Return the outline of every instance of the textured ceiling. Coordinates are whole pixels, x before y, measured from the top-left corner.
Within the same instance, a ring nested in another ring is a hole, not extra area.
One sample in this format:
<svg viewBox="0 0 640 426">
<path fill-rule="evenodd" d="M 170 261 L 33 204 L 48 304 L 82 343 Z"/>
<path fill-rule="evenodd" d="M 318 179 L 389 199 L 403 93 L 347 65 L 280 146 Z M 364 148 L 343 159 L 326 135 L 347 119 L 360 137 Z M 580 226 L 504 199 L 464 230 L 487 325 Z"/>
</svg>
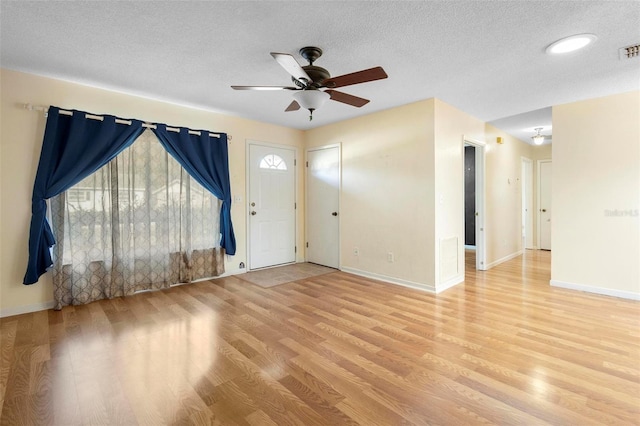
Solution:
<svg viewBox="0 0 640 426">
<path fill-rule="evenodd" d="M 528 129 L 539 125 L 525 120 L 528 111 L 547 110 L 549 126 L 551 105 L 640 89 L 640 60 L 619 60 L 618 48 L 640 42 L 640 3 L 619 1 L 449 1 L 405 2 L 401 1 L 347 2 L 218 2 L 106 2 L 37 2 L 1 0 L 1 66 L 3 67 L 130 93 L 300 129 L 307 129 L 432 97 L 436 97 L 476 117 L 498 125 L 504 117 L 521 116 Z M 288 74 L 268 54 L 272 51 L 294 54 L 302 65 L 297 49 L 309 45 L 321 47 L 325 53 L 316 63 L 335 76 L 381 65 L 390 78 L 340 89 L 372 101 L 361 109 L 331 101 L 314 113 L 314 120 L 309 123 L 307 111 L 283 112 L 292 99 L 290 92 L 265 92 L 233 91 L 229 85 L 290 85 Z M 586 31 L 598 35 L 597 42 L 583 51 L 563 56 L 546 56 L 544 48 L 559 38 Z M 503 122 L 515 129 L 524 129 L 515 119 Z M 515 136 L 529 140 L 527 132 Z"/>
</svg>

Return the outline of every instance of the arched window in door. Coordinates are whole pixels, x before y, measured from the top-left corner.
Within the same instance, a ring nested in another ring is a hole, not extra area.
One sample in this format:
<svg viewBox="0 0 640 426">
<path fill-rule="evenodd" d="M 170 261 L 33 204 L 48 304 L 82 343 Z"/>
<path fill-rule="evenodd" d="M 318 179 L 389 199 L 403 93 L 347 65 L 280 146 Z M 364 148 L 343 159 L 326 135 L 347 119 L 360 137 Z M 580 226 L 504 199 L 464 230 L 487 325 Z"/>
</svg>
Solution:
<svg viewBox="0 0 640 426">
<path fill-rule="evenodd" d="M 259 166 L 259 168 L 264 169 L 287 170 L 287 166 L 285 161 L 279 156 L 274 154 L 268 154 L 261 159 Z"/>
</svg>

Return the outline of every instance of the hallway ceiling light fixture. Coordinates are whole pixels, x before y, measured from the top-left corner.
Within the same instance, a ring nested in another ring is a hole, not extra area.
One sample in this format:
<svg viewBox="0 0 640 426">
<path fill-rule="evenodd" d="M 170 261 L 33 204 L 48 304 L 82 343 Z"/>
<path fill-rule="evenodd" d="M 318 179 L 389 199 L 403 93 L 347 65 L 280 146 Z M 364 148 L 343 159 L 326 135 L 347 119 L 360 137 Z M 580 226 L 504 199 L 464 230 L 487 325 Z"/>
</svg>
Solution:
<svg viewBox="0 0 640 426">
<path fill-rule="evenodd" d="M 543 128 L 541 127 L 540 127 L 533 129 L 537 132 L 536 135 L 532 136 L 533 141 L 535 145 L 542 145 L 545 139 L 545 136 L 540 134 L 540 132 Z"/>
<path fill-rule="evenodd" d="M 556 41 L 548 46 L 545 50 L 547 54 L 562 54 L 572 52 L 583 48 L 597 40 L 597 36 L 593 34 L 584 33 L 586 34 L 579 34 L 566 37 Z"/>
</svg>

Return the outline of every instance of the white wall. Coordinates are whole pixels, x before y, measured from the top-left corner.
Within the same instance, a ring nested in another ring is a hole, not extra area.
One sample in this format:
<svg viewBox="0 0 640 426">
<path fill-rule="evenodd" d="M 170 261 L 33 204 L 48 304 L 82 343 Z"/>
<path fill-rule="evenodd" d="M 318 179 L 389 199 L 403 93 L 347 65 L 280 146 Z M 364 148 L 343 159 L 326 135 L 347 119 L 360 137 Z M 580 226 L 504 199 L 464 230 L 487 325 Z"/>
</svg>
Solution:
<svg viewBox="0 0 640 426">
<path fill-rule="evenodd" d="M 0 169 L 0 315 L 4 316 L 22 311 L 48 307 L 53 298 L 50 273 L 45 274 L 38 283 L 26 287 L 22 283 L 27 261 L 27 249 L 32 190 L 44 131 L 45 119 L 42 113 L 30 112 L 21 108 L 21 104 L 51 105 L 150 121 L 227 133 L 233 137 L 229 147 L 230 174 L 232 195 L 241 197 L 242 202 L 232 204 L 232 217 L 237 243 L 237 252 L 226 265 L 227 271 L 236 272 L 240 262 L 246 262 L 245 141 L 249 139 L 294 146 L 298 149 L 299 159 L 303 156 L 303 131 L 296 130 L 207 111 L 185 107 L 4 69 L 0 69 L 1 100 Z M 303 189 L 304 169 L 299 167 L 297 200 L 300 207 L 297 211 L 298 247 L 304 247 L 304 205 Z M 304 261 L 304 250 L 298 250 L 298 261 Z"/>
<path fill-rule="evenodd" d="M 553 107 L 552 241 L 552 266 L 551 281 L 553 285 L 636 299 L 640 298 L 640 92 L 637 91 L 557 106 Z"/>
</svg>

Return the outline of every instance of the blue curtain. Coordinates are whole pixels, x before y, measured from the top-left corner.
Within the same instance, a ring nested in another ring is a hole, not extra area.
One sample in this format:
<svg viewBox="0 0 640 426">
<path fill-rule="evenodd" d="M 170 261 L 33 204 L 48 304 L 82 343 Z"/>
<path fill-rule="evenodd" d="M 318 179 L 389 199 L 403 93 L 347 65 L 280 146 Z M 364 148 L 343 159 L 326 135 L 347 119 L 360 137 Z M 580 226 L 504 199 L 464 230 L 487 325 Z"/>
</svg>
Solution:
<svg viewBox="0 0 640 426">
<path fill-rule="evenodd" d="M 232 201 L 229 176 L 227 134 L 220 134 L 220 138 L 212 138 L 207 131 L 201 130 L 199 135 L 190 134 L 188 129 L 180 127 L 180 132 L 168 132 L 165 124 L 158 124 L 154 132 L 163 146 L 197 182 L 222 201 L 220 219 L 221 245 L 229 255 L 234 255 L 236 251 L 236 243 L 231 218 L 231 205 Z"/>
<path fill-rule="evenodd" d="M 49 108 L 43 143 L 32 196 L 32 214 L 29 241 L 29 259 L 23 284 L 33 284 L 52 264 L 50 249 L 56 242 L 46 217 L 46 200 L 66 190 L 99 169 L 132 143 L 143 132 L 142 121 L 132 120 L 131 125 L 115 123 L 116 117 L 105 115 L 102 121 L 86 118 L 86 112 L 73 110 L 73 116 L 59 114 L 60 109 L 53 106 Z"/>
</svg>

